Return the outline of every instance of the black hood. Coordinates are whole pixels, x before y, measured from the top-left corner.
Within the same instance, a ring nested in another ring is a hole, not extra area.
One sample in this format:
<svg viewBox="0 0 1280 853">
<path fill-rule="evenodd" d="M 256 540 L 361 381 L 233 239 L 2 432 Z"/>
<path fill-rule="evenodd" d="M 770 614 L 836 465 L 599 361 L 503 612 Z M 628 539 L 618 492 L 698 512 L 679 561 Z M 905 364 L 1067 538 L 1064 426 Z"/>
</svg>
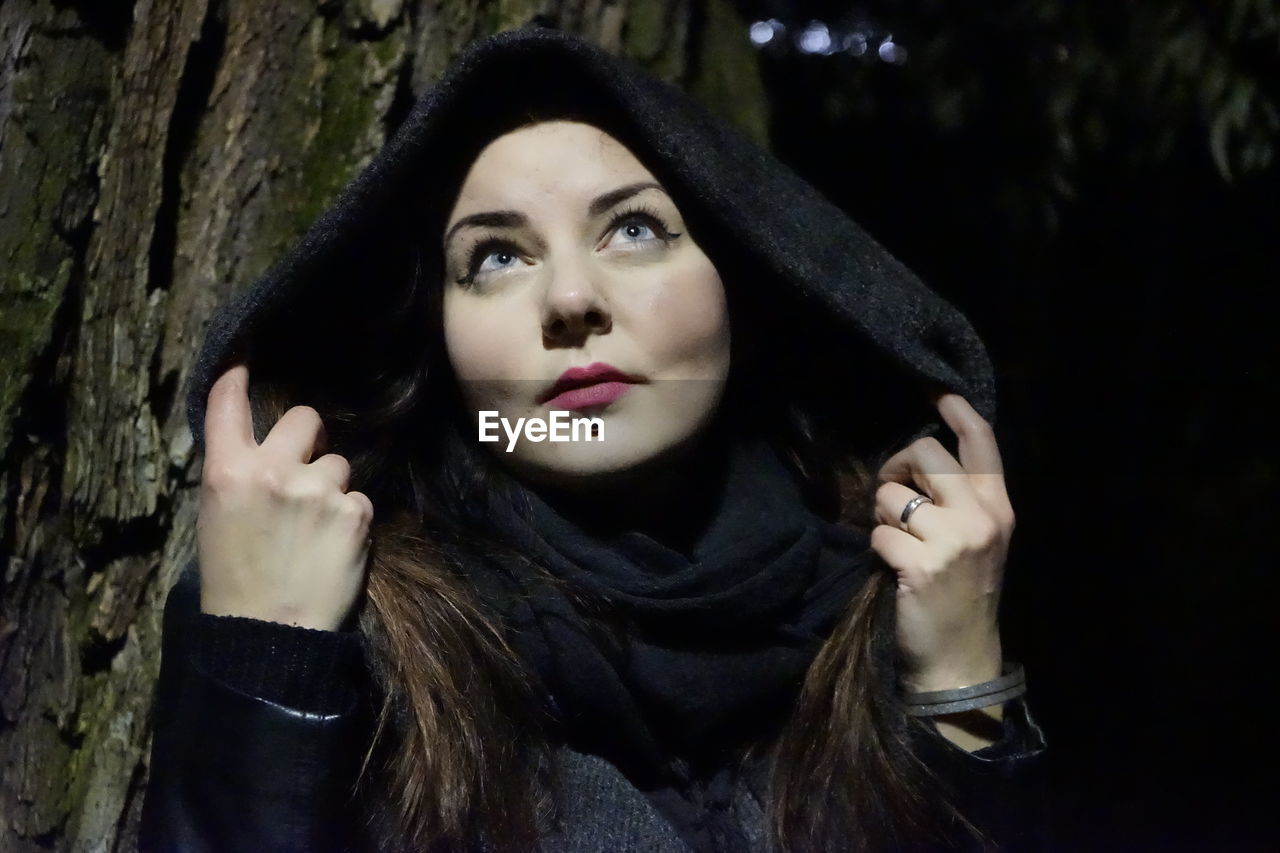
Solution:
<svg viewBox="0 0 1280 853">
<path fill-rule="evenodd" d="M 927 393 L 943 387 L 962 394 L 993 424 L 996 404 L 993 372 L 984 346 L 967 320 L 796 173 L 681 90 L 579 38 L 554 29 L 529 26 L 474 41 L 459 55 L 439 82 L 420 98 L 378 155 L 346 188 L 293 249 L 262 277 L 214 315 L 191 378 L 187 413 L 197 447 L 203 449 L 203 421 L 209 387 L 230 360 L 249 355 L 253 378 L 267 377 L 286 386 L 300 403 L 321 397 L 337 405 L 370 392 L 416 343 L 384 326 L 414 273 L 426 287 L 440 287 L 439 233 L 470 162 L 487 141 L 531 115 L 569 115 L 588 119 L 618 137 L 669 191 L 694 239 L 720 271 L 726 285 L 765 307 L 777 306 L 777 325 L 767 330 L 765 357 L 801 374 L 811 393 L 828 397 L 847 421 L 851 450 L 872 461 L 927 433 L 950 439 Z"/>
</svg>

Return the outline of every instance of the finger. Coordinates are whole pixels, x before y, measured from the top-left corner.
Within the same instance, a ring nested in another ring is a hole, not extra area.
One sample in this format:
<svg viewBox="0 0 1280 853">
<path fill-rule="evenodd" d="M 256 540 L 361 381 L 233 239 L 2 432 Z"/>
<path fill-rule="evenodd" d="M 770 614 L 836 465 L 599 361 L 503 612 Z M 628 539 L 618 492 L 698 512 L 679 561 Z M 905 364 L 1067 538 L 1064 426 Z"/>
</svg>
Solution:
<svg viewBox="0 0 1280 853">
<path fill-rule="evenodd" d="M 317 411 L 313 407 L 300 405 L 290 408 L 279 420 L 270 431 L 262 443 L 261 448 L 285 458 L 306 463 L 310 461 L 316 450 L 327 443 L 323 423 Z"/>
<path fill-rule="evenodd" d="M 878 476 L 882 482 L 893 481 L 917 489 L 931 498 L 941 507 L 968 507 L 978 503 L 977 495 L 969 482 L 964 469 L 936 438 L 930 436 L 918 440 L 888 459 L 880 469 Z"/>
<path fill-rule="evenodd" d="M 927 546 L 919 539 L 890 525 L 879 525 L 872 529 L 869 546 L 896 572 L 898 579 L 898 587 L 900 591 L 918 589 L 922 587 L 923 573 L 922 566 L 926 564 L 928 555 Z"/>
<path fill-rule="evenodd" d="M 309 464 L 315 471 L 337 486 L 344 494 L 350 486 L 350 465 L 346 459 L 340 455 L 331 453 L 320 457 Z"/>
<path fill-rule="evenodd" d="M 958 438 L 958 450 L 960 463 L 969 476 L 974 489 L 990 500 L 1007 503 L 1008 499 L 1001 456 L 992 426 L 972 406 L 962 395 L 947 392 L 937 399 L 936 404 L 940 414 Z"/>
<path fill-rule="evenodd" d="M 959 438 L 958 449 L 960 463 L 969 474 L 1003 474 L 1002 462 L 992 427 L 963 396 L 955 393 L 944 393 L 937 398 L 936 407 L 946 423 Z"/>
<path fill-rule="evenodd" d="M 877 489 L 875 496 L 875 517 L 878 522 L 896 528 L 922 540 L 945 533 L 948 523 L 947 510 L 928 502 L 921 503 L 913 510 L 905 524 L 901 520 L 901 515 L 908 503 L 920 495 L 917 491 L 899 483 L 890 481 L 883 484 Z"/>
<path fill-rule="evenodd" d="M 351 491 L 346 494 L 348 498 L 361 504 L 365 510 L 367 518 L 372 521 L 374 513 L 373 505 L 370 499 L 363 492 L 357 491 Z"/>
<path fill-rule="evenodd" d="M 249 374 L 247 365 L 238 362 L 222 373 L 211 386 L 207 399 L 204 428 L 205 432 L 206 458 L 215 458 L 258 446 L 254 435 L 251 411 L 248 396 L 248 384 Z"/>
</svg>

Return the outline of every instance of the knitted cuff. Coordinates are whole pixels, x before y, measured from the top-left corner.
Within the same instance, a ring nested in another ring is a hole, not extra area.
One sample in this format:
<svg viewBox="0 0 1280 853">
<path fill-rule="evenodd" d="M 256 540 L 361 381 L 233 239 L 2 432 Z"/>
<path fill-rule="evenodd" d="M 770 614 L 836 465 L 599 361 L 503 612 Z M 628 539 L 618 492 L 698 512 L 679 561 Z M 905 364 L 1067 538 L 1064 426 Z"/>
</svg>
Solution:
<svg viewBox="0 0 1280 853">
<path fill-rule="evenodd" d="M 199 669 L 244 693 L 298 710 L 335 715 L 349 711 L 356 698 L 355 684 L 362 658 L 360 635 L 356 632 L 319 630 L 237 616 L 221 616 L 199 613 L 191 627 L 191 660 Z"/>
</svg>

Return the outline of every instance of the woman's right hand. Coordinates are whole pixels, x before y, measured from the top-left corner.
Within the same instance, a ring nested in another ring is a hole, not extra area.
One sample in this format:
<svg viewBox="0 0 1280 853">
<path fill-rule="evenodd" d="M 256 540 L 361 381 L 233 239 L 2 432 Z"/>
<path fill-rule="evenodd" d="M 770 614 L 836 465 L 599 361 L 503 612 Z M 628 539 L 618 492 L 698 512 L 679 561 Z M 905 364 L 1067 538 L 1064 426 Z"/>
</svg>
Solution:
<svg viewBox="0 0 1280 853">
<path fill-rule="evenodd" d="M 346 459 L 333 453 L 310 459 L 325 441 L 324 425 L 315 409 L 298 405 L 286 411 L 259 446 L 254 435 L 248 393 L 248 367 L 237 363 L 224 372 L 210 388 L 205 419 L 205 448 L 197 526 L 198 562 L 201 578 L 201 612 L 239 616 L 322 630 L 338 630 L 363 590 L 373 508 L 368 496 L 348 489 L 350 468 Z"/>
</svg>

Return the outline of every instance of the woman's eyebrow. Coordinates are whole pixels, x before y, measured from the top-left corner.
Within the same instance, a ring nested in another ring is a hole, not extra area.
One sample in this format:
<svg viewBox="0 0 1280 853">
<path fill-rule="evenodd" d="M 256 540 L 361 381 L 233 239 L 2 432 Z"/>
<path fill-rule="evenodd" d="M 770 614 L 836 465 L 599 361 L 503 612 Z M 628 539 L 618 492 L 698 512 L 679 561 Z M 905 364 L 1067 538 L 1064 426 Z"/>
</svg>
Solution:
<svg viewBox="0 0 1280 853">
<path fill-rule="evenodd" d="M 642 181 L 622 186 L 604 193 L 592 200 L 588 206 L 588 215 L 593 218 L 597 216 L 628 198 L 646 189 L 656 189 L 665 193 L 665 189 L 658 183 L 651 181 Z"/>
<path fill-rule="evenodd" d="M 442 244 L 447 247 L 455 232 L 464 227 L 484 227 L 511 228 L 525 226 L 529 220 L 523 213 L 511 210 L 501 210 L 474 213 L 461 218 L 449 229 Z M 648 189 L 656 189 L 665 193 L 665 188 L 653 181 L 641 181 L 619 187 L 601 194 L 592 200 L 588 206 L 588 216 L 595 217 L 630 197 Z"/>
</svg>

